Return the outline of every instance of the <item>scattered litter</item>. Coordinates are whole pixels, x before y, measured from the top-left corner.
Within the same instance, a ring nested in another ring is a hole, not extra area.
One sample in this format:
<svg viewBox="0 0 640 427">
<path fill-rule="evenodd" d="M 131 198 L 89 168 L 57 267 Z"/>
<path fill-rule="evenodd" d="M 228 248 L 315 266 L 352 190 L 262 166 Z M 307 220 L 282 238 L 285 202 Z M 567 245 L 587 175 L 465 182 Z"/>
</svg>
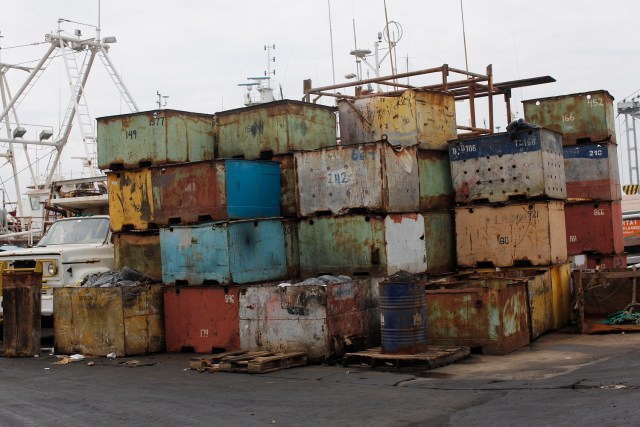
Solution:
<svg viewBox="0 0 640 427">
<path fill-rule="evenodd" d="M 138 360 L 131 360 L 127 361 L 121 362 L 122 365 L 132 365 L 134 366 L 139 365 L 142 363 Z"/>
<path fill-rule="evenodd" d="M 40 356 L 37 354 L 32 357 L 37 358 Z"/>
<path fill-rule="evenodd" d="M 52 362 L 52 364 L 69 364 L 71 361 L 69 357 L 70 356 L 56 356 L 60 359 L 56 362 Z"/>
<path fill-rule="evenodd" d="M 70 356 L 69 355 L 69 360 L 72 361 L 78 361 L 83 360 L 86 358 L 81 354 L 74 354 Z"/>
<path fill-rule="evenodd" d="M 50 368 L 49 367 L 45 367 L 44 370 L 50 370 Z"/>
<path fill-rule="evenodd" d="M 96 364 L 92 361 L 88 362 L 87 361 L 87 366 L 93 366 Z"/>
<path fill-rule="evenodd" d="M 106 357 L 112 359 L 116 358 L 116 353 L 114 352 L 107 354 Z"/>
</svg>

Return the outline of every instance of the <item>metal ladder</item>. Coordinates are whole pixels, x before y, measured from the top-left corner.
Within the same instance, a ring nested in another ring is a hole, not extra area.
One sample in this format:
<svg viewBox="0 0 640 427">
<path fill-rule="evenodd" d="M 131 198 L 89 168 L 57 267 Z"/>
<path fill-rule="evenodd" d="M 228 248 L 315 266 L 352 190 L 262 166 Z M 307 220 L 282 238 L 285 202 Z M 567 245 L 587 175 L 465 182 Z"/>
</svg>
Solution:
<svg viewBox="0 0 640 427">
<path fill-rule="evenodd" d="M 115 85 L 121 96 L 131 112 L 138 112 L 138 108 L 135 102 L 123 82 L 120 75 L 116 71 L 107 53 L 107 50 L 101 47 L 99 49 L 98 56 L 102 62 L 110 77 Z"/>
</svg>

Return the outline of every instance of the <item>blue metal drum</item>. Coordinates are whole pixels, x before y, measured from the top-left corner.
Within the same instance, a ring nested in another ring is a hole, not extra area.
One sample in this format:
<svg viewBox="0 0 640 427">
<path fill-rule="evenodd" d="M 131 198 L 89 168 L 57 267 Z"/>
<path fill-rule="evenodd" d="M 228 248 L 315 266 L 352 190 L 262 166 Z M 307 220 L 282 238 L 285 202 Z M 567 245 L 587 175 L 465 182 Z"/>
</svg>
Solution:
<svg viewBox="0 0 640 427">
<path fill-rule="evenodd" d="M 426 351 L 427 345 L 427 327 L 426 322 L 427 318 L 425 298 L 425 286 L 423 282 L 381 282 L 379 286 L 381 321 L 381 335 L 382 353 L 393 354 L 414 354 Z"/>
</svg>

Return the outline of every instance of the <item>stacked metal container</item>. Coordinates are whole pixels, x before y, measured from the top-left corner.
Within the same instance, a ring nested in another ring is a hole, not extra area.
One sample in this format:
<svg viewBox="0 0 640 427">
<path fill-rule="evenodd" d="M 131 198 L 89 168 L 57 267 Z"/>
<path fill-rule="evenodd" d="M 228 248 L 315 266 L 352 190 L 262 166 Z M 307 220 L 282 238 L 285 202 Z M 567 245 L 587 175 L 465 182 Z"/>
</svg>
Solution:
<svg viewBox="0 0 640 427">
<path fill-rule="evenodd" d="M 453 235 L 452 194 L 445 149 L 447 140 L 456 135 L 454 101 L 452 94 L 440 92 L 409 90 L 398 96 L 378 96 L 338 100 L 341 144 L 312 151 L 297 152 L 295 156 L 296 194 L 298 205 L 301 272 L 303 276 L 331 273 L 359 275 L 389 275 L 401 270 L 417 273 L 451 271 L 455 266 Z"/>
<path fill-rule="evenodd" d="M 427 286 L 429 333 L 433 343 L 446 345 L 468 345 L 481 348 L 486 354 L 504 354 L 524 345 L 541 334 L 566 325 L 569 320 L 569 265 L 567 255 L 564 209 L 566 190 L 561 135 L 551 130 L 523 125 L 508 132 L 456 140 L 449 143 L 451 174 L 457 205 L 455 209 L 457 264 L 462 270 L 458 276 L 432 280 Z M 440 326 L 447 322 L 461 326 L 449 330 Z M 466 308 L 459 311 L 461 302 Z"/>
<path fill-rule="evenodd" d="M 165 289 L 164 302 L 168 310 L 165 317 L 166 341 L 168 350 L 180 350 L 186 347 L 208 352 L 217 349 L 237 350 L 239 346 L 237 307 L 238 284 L 286 278 L 288 273 L 285 245 L 285 228 L 280 218 L 280 172 L 278 162 L 215 158 L 215 116 L 169 110 L 161 110 L 98 119 L 100 167 L 108 170 L 110 212 L 118 266 L 130 266 L 168 285 L 188 285 L 190 288 L 170 287 Z M 210 308 L 219 306 L 227 308 L 210 313 Z M 236 317 L 226 315 L 230 306 Z M 232 332 L 218 334 L 218 329 Z"/>
<path fill-rule="evenodd" d="M 621 191 L 618 166 L 613 98 L 606 90 L 588 92 L 523 101 L 526 120 L 563 134 L 563 151 L 568 201 L 565 207 L 568 254 L 578 268 L 626 268 L 626 258 L 624 254 L 623 228 L 621 206 Z"/>
</svg>

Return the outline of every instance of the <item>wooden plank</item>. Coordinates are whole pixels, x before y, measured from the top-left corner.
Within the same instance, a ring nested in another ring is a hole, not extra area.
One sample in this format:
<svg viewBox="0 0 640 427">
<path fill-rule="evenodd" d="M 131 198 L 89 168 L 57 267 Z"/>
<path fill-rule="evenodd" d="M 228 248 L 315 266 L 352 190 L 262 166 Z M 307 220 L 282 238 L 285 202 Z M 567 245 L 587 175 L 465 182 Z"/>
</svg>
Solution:
<svg viewBox="0 0 640 427">
<path fill-rule="evenodd" d="M 219 353 L 205 356 L 200 356 L 191 358 L 190 364 L 190 368 L 196 370 L 211 367 L 215 364 L 217 364 L 226 357 L 242 355 L 247 353 L 247 351 L 233 351 L 229 352 Z"/>
<path fill-rule="evenodd" d="M 431 369 L 457 362 L 469 356 L 470 354 L 470 348 L 460 346 L 456 347 L 436 346 L 428 346 L 425 352 L 413 354 L 385 354 L 381 352 L 381 348 L 378 347 L 358 352 L 345 354 L 343 361 L 344 366 L 359 363 L 365 363 L 374 368 L 378 362 L 393 363 L 394 367 L 398 368 L 402 366 L 426 366 Z"/>
<path fill-rule="evenodd" d="M 303 366 L 307 364 L 307 357 L 305 353 L 301 352 L 292 353 L 278 354 L 273 356 L 263 357 L 259 357 L 248 361 L 248 373 L 264 373 L 299 366 Z"/>
</svg>

